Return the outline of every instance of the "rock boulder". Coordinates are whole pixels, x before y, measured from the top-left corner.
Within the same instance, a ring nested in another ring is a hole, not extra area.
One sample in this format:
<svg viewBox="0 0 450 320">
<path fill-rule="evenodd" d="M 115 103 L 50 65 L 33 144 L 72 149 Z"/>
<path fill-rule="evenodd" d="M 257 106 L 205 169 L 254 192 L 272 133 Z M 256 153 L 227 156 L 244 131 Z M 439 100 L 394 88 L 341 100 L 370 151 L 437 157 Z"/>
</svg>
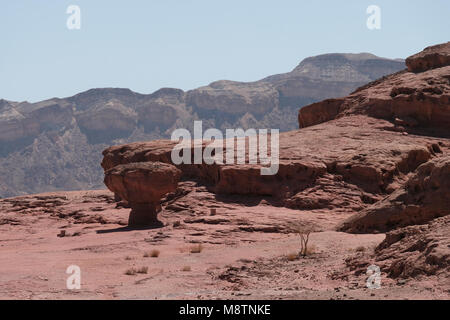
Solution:
<svg viewBox="0 0 450 320">
<path fill-rule="evenodd" d="M 387 120 L 397 124 L 400 131 L 430 135 L 449 136 L 450 120 L 450 68 L 449 59 L 450 42 L 426 49 L 422 52 L 407 59 L 409 70 L 401 71 L 372 82 L 358 89 L 348 96 L 344 98 L 327 100 L 301 108 L 298 115 L 299 127 L 303 128 L 352 114 L 364 114 L 369 116 Z M 398 125 L 406 122 L 407 126 Z"/>
<path fill-rule="evenodd" d="M 403 187 L 395 191 L 391 195 L 369 207 L 346 221 L 338 228 L 342 231 L 360 233 L 367 233 L 375 231 L 383 232 L 408 225 L 425 223 L 433 219 L 450 214 L 450 156 L 445 156 L 436 158 L 421 165 Z"/>
<path fill-rule="evenodd" d="M 414 72 L 421 72 L 432 69 L 437 68 L 448 66 L 450 65 L 450 42 L 445 43 L 425 48 L 422 52 L 416 54 L 406 59 L 406 64 L 409 71 Z"/>
<path fill-rule="evenodd" d="M 119 165 L 105 172 L 105 183 L 108 188 L 122 199 L 126 200 L 132 208 L 129 218 L 129 226 L 156 225 L 162 224 L 157 219 L 157 213 L 161 210 L 160 201 L 162 197 L 168 193 L 175 191 L 181 174 L 180 170 L 170 164 L 158 162 L 142 162 L 138 163 L 132 163 Z"/>
</svg>

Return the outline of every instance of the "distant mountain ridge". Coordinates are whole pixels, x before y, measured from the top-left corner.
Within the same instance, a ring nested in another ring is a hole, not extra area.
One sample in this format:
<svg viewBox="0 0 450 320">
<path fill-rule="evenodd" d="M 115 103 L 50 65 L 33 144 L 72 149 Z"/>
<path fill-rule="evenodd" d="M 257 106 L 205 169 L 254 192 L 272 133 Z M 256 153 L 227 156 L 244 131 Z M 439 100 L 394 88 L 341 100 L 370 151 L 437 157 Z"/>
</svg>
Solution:
<svg viewBox="0 0 450 320">
<path fill-rule="evenodd" d="M 140 94 L 127 89 L 115 88 L 92 89 L 67 98 L 55 98 L 35 103 L 0 100 L 0 189 L 0 197 L 4 197 L 48 191 L 102 188 L 102 171 L 100 167 L 101 151 L 107 146 L 135 141 L 168 138 L 173 130 L 180 127 L 191 129 L 196 118 L 203 120 L 205 128 L 214 127 L 221 129 L 232 128 L 278 128 L 282 131 L 297 129 L 297 113 L 299 107 L 328 98 L 345 96 L 361 85 L 405 68 L 404 61 L 381 58 L 367 53 L 356 54 L 328 54 L 307 58 L 290 72 L 271 76 L 255 82 L 216 81 L 206 86 L 185 92 L 179 89 L 163 88 L 151 94 Z"/>
</svg>

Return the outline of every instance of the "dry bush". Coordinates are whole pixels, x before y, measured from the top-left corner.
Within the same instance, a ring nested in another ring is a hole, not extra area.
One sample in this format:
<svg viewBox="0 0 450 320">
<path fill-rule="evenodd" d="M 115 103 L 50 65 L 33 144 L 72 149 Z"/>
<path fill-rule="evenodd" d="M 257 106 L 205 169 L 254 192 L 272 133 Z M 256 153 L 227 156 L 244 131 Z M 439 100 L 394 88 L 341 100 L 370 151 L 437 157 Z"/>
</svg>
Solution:
<svg viewBox="0 0 450 320">
<path fill-rule="evenodd" d="M 308 247 L 309 243 L 309 237 L 311 233 L 311 230 L 307 229 L 304 228 L 300 226 L 301 227 L 297 227 L 296 232 L 300 237 L 301 243 L 301 250 L 300 248 L 299 256 L 303 256 L 304 257 L 313 253 L 314 253 L 314 251 L 315 247 Z"/>
<path fill-rule="evenodd" d="M 147 274 L 148 272 L 148 267 L 144 266 L 137 269 L 134 267 L 131 268 L 125 271 L 125 274 L 128 275 L 135 275 L 139 273 L 142 274 Z"/>
<path fill-rule="evenodd" d="M 296 260 L 299 256 L 298 253 L 294 252 L 287 254 L 286 257 L 288 260 L 288 261 L 292 261 Z"/>
<path fill-rule="evenodd" d="M 137 271 L 135 268 L 131 268 L 125 271 L 126 276 L 127 275 L 136 275 Z"/>
<path fill-rule="evenodd" d="M 149 273 L 148 272 L 148 268 L 147 266 L 143 266 L 135 271 L 138 273 L 145 274 Z"/>
<path fill-rule="evenodd" d="M 187 272 L 191 271 L 191 267 L 189 266 L 184 266 L 182 269 L 183 272 Z"/>
<path fill-rule="evenodd" d="M 203 248 L 202 244 L 197 244 L 199 245 L 196 245 L 190 248 L 190 253 L 201 253 L 203 249 Z"/>
<path fill-rule="evenodd" d="M 125 260 L 132 260 L 133 258 L 129 256 L 127 256 L 126 255 Z"/>
<path fill-rule="evenodd" d="M 299 233 L 299 235 L 301 239 L 301 249 L 299 253 L 299 255 L 304 256 L 306 256 L 308 251 L 308 244 L 309 240 L 310 232 L 305 232 L 307 233 Z"/>
<path fill-rule="evenodd" d="M 354 250 L 357 252 L 362 252 L 366 251 L 366 248 L 363 246 L 359 246 Z"/>
<path fill-rule="evenodd" d="M 144 257 L 150 257 L 155 258 L 159 257 L 160 253 L 160 251 L 155 249 L 149 252 L 145 252 L 144 254 Z"/>
</svg>

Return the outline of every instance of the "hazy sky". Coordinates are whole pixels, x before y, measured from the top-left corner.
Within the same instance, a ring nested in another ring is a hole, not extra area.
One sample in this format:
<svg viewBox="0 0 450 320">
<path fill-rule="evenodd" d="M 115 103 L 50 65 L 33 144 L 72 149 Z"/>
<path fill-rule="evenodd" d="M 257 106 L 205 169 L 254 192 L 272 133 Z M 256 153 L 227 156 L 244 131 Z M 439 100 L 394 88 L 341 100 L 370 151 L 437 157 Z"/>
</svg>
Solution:
<svg viewBox="0 0 450 320">
<path fill-rule="evenodd" d="M 404 58 L 430 45 L 450 41 L 450 0 L 391 0 L 293 1 L 281 0 L 141 0 L 27 0 L 2 0 L 0 6 L 0 99 L 36 101 L 52 97 L 66 97 L 94 87 L 125 87 L 141 93 L 150 93 L 161 87 L 175 87 L 188 90 L 222 79 L 245 81 L 257 80 L 268 75 L 290 71 L 305 57 L 329 52 L 370 52 L 383 57 Z M 367 17 L 366 8 L 373 4 L 381 7 L 381 30 L 369 30 L 366 25 Z M 69 30 L 65 24 L 69 16 L 66 12 L 68 5 L 78 5 L 81 10 L 81 30 Z"/>
</svg>

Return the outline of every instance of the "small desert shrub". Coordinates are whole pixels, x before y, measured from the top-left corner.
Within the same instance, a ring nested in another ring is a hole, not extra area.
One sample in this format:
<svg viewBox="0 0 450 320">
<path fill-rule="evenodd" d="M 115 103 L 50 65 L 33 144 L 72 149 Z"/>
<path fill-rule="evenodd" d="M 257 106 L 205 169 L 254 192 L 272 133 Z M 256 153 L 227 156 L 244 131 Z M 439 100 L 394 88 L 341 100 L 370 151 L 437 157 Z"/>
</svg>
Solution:
<svg viewBox="0 0 450 320">
<path fill-rule="evenodd" d="M 363 252 L 367 249 L 363 246 L 359 246 L 354 250 L 357 252 Z"/>
<path fill-rule="evenodd" d="M 302 256 L 306 256 L 308 251 L 308 244 L 309 240 L 310 232 L 305 232 L 307 233 L 299 233 L 299 235 L 301 238 L 301 249 L 299 254 Z"/>
<path fill-rule="evenodd" d="M 297 234 L 300 236 L 301 244 L 301 250 L 300 248 L 299 256 L 303 256 L 303 257 L 311 254 L 314 253 L 314 248 L 312 247 L 308 247 L 309 241 L 309 237 L 311 233 L 311 231 L 309 230 L 303 230 L 300 226 L 297 230 Z"/>
<path fill-rule="evenodd" d="M 146 252 L 144 253 L 144 257 L 151 257 L 155 258 L 159 257 L 160 253 L 160 251 L 155 249 L 156 250 L 149 251 L 151 252 Z"/>
<path fill-rule="evenodd" d="M 190 252 L 193 253 L 201 253 L 203 249 L 203 248 L 202 244 L 197 244 L 199 245 L 196 245 L 192 247 L 191 246 Z"/>
<path fill-rule="evenodd" d="M 187 272 L 191 271 L 191 267 L 189 266 L 184 266 L 182 269 L 183 272 Z"/>
<path fill-rule="evenodd" d="M 136 275 L 138 273 L 143 274 L 147 274 L 148 272 L 148 267 L 144 266 L 137 269 L 133 267 L 125 271 L 125 274 L 128 275 Z"/>
<path fill-rule="evenodd" d="M 137 271 L 135 268 L 131 268 L 125 271 L 126 276 L 127 275 L 136 275 Z"/>
<path fill-rule="evenodd" d="M 132 260 L 132 257 L 128 256 L 127 257 L 126 255 L 125 260 Z"/>
<path fill-rule="evenodd" d="M 144 266 L 136 270 L 137 273 L 143 274 L 147 274 L 148 272 L 148 267 L 146 266 Z"/>
<path fill-rule="evenodd" d="M 288 261 L 293 261 L 297 259 L 299 257 L 298 253 L 294 252 L 287 254 L 286 259 L 287 257 Z"/>
</svg>

